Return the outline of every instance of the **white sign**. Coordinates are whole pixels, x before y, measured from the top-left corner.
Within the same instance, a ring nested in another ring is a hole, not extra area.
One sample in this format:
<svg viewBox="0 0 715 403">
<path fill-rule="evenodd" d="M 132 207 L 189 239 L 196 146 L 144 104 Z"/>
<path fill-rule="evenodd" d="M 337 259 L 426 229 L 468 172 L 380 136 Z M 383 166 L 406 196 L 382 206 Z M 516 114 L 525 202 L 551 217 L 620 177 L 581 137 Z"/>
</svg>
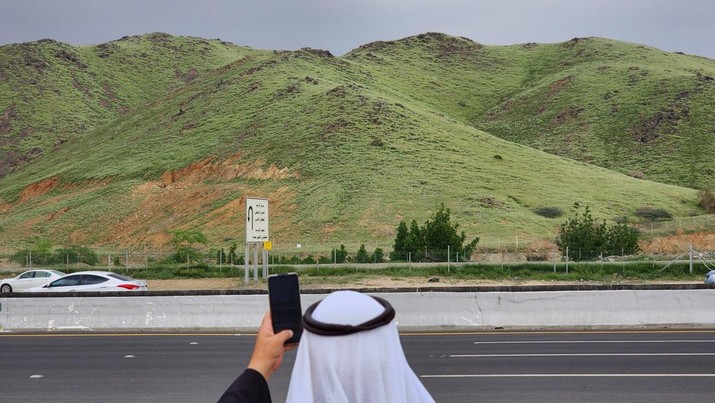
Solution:
<svg viewBox="0 0 715 403">
<path fill-rule="evenodd" d="M 268 199 L 246 198 L 246 242 L 263 242 L 269 240 L 269 216 Z"/>
</svg>

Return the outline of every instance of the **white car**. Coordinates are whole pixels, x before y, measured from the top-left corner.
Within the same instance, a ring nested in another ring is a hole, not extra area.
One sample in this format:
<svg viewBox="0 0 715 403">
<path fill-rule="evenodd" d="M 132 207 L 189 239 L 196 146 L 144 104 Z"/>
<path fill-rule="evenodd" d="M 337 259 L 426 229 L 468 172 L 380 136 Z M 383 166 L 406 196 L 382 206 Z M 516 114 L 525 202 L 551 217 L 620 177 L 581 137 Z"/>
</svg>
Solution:
<svg viewBox="0 0 715 403">
<path fill-rule="evenodd" d="M 27 289 L 44 285 L 49 282 L 66 275 L 64 273 L 59 271 L 46 269 L 35 269 L 26 271 L 16 277 L 7 279 L 0 280 L 0 293 L 6 293 L 23 291 Z"/>
<path fill-rule="evenodd" d="M 706 275 L 704 283 L 707 284 L 715 284 L 715 270 L 711 270 Z"/>
<path fill-rule="evenodd" d="M 101 291 L 148 291 L 146 281 L 134 279 L 130 277 L 116 273 L 99 271 L 84 271 L 70 274 L 55 280 L 43 286 L 27 289 L 26 292 L 75 292 L 90 291 L 94 292 Z"/>
</svg>

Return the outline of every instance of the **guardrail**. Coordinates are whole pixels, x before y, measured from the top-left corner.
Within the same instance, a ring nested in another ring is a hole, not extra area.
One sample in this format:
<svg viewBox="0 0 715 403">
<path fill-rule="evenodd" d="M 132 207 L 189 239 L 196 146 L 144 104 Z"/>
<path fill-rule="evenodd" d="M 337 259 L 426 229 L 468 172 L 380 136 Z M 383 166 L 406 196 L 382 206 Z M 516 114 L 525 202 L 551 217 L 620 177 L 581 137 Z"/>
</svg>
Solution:
<svg viewBox="0 0 715 403">
<path fill-rule="evenodd" d="M 715 288 L 698 284 L 673 285 L 540 286 L 528 287 L 458 287 L 379 289 L 365 289 L 361 291 L 380 295 L 390 301 L 397 311 L 396 321 L 402 331 L 433 331 L 437 330 L 480 331 L 500 329 L 613 328 L 673 327 L 715 327 L 715 310 L 711 307 L 715 296 Z M 82 331 L 142 331 L 146 332 L 183 331 L 255 332 L 268 306 L 267 293 L 255 291 L 149 292 L 133 293 L 14 294 L 0 297 L 0 328 L 6 332 Z M 305 290 L 301 297 L 303 308 L 323 298 L 331 290 Z"/>
</svg>

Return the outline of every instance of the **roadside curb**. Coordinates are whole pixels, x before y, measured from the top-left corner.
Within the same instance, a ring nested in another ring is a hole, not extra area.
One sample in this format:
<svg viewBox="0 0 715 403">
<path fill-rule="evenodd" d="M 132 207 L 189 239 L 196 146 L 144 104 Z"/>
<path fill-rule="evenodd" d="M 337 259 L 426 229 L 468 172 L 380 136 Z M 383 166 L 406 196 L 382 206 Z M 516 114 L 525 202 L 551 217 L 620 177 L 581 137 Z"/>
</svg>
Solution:
<svg viewBox="0 0 715 403">
<path fill-rule="evenodd" d="M 437 286 L 415 287 L 354 287 L 301 289 L 301 294 L 328 294 L 334 291 L 347 289 L 366 293 L 447 293 L 532 292 L 579 291 L 606 291 L 629 290 L 686 290 L 715 289 L 715 285 L 687 283 L 674 283 L 670 284 L 623 284 L 541 285 L 482 286 Z M 34 298 L 51 297 L 55 298 L 74 297 L 145 297 L 168 296 L 209 296 L 232 295 L 258 295 L 267 294 L 267 289 L 239 289 L 237 290 L 196 290 L 117 292 L 83 292 L 61 293 L 18 293 L 0 294 L 0 298 Z"/>
</svg>

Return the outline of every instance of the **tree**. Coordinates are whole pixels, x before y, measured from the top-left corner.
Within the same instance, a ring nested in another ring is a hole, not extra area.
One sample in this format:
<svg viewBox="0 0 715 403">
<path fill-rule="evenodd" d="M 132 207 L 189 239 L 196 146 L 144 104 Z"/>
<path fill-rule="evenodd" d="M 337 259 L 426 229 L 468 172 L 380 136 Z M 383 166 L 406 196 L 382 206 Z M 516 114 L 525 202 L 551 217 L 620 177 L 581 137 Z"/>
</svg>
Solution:
<svg viewBox="0 0 715 403">
<path fill-rule="evenodd" d="M 455 256 L 457 253 L 468 258 L 470 256 L 479 240 L 478 237 L 465 245 L 466 235 L 463 230 L 459 235 L 458 233 L 459 223 L 451 224 L 451 211 L 442 204 L 432 218 L 426 222 L 422 234 L 426 246 L 425 251 L 425 257 L 437 261 L 445 261 L 448 257 L 448 250 L 450 255 Z"/>
<path fill-rule="evenodd" d="M 236 253 L 238 246 L 236 242 L 233 242 L 229 248 L 229 252 L 227 257 L 229 265 L 230 264 L 238 264 L 239 260 L 237 257 L 237 253 Z"/>
<path fill-rule="evenodd" d="M 197 243 L 205 245 L 207 243 L 207 239 L 205 235 L 200 230 L 194 229 L 188 230 L 178 230 L 174 232 L 174 236 L 171 242 L 175 245 L 191 245 Z"/>
<path fill-rule="evenodd" d="M 400 222 L 397 231 L 397 236 L 395 242 L 395 249 L 391 255 L 393 259 L 398 256 L 402 259 L 410 257 L 412 261 L 419 261 L 425 259 L 436 261 L 446 261 L 448 249 L 453 257 L 457 254 L 468 260 L 480 239 L 476 238 L 465 244 L 466 236 L 463 230 L 459 235 L 457 232 L 459 225 L 451 223 L 451 211 L 442 204 L 432 218 L 428 220 L 423 227 L 419 227 L 416 220 L 412 220 L 409 231 L 404 222 Z"/>
<path fill-rule="evenodd" d="M 99 258 L 96 253 L 92 251 L 87 247 L 83 246 L 74 245 L 65 248 L 61 248 L 55 251 L 58 262 L 69 263 L 84 263 L 92 266 L 99 263 Z"/>
<path fill-rule="evenodd" d="M 372 255 L 372 262 L 377 263 L 383 263 L 384 261 L 384 250 L 378 247 L 374 251 Z"/>
<path fill-rule="evenodd" d="M 406 244 L 409 233 L 407 226 L 404 221 L 401 221 L 397 227 L 395 240 L 393 246 L 393 251 L 390 255 L 391 260 L 396 261 L 402 261 L 407 259 L 407 249 Z"/>
<path fill-rule="evenodd" d="M 334 253 L 335 263 L 345 263 L 347 259 L 348 253 L 344 245 L 341 244 L 340 249 L 336 249 Z"/>
<path fill-rule="evenodd" d="M 354 260 L 358 263 L 367 263 L 371 260 L 369 260 L 369 256 L 367 252 L 364 244 L 361 244 Z"/>
<path fill-rule="evenodd" d="M 406 251 L 411 262 L 412 261 L 420 261 L 424 259 L 425 255 L 425 248 L 424 229 L 419 227 L 416 220 L 412 220 L 405 245 Z"/>
<path fill-rule="evenodd" d="M 175 262 L 187 263 L 193 260 L 198 260 L 198 252 L 193 248 L 196 243 L 206 245 L 207 239 L 205 235 L 200 230 L 194 229 L 189 230 L 179 230 L 174 232 L 174 236 L 172 240 L 172 244 L 175 249 L 175 254 L 173 258 Z"/>
<path fill-rule="evenodd" d="M 226 264 L 227 262 L 227 255 L 224 249 L 225 248 L 221 248 L 217 250 L 216 259 L 216 263 L 219 264 Z"/>
<path fill-rule="evenodd" d="M 579 206 L 575 204 L 576 212 L 575 216 L 570 218 L 559 227 L 559 234 L 556 240 L 556 244 L 562 253 L 567 253 L 570 260 L 590 260 L 600 256 L 627 254 L 637 253 L 638 249 L 637 239 L 638 231 L 623 224 L 617 224 L 608 228 L 604 219 L 599 225 L 592 217 L 589 206 L 586 206 L 582 214 L 578 215 Z"/>
<path fill-rule="evenodd" d="M 605 242 L 604 253 L 606 255 L 624 255 L 637 253 L 640 249 L 638 245 L 638 230 L 634 228 L 629 227 L 625 224 L 617 224 L 607 229 Z"/>
<path fill-rule="evenodd" d="M 47 239 L 39 237 L 33 237 L 27 240 L 31 247 L 16 252 L 10 259 L 10 260 L 18 263 L 24 266 L 32 264 L 38 264 L 42 265 L 47 264 L 56 264 L 56 257 L 52 252 L 52 243 Z"/>
</svg>

